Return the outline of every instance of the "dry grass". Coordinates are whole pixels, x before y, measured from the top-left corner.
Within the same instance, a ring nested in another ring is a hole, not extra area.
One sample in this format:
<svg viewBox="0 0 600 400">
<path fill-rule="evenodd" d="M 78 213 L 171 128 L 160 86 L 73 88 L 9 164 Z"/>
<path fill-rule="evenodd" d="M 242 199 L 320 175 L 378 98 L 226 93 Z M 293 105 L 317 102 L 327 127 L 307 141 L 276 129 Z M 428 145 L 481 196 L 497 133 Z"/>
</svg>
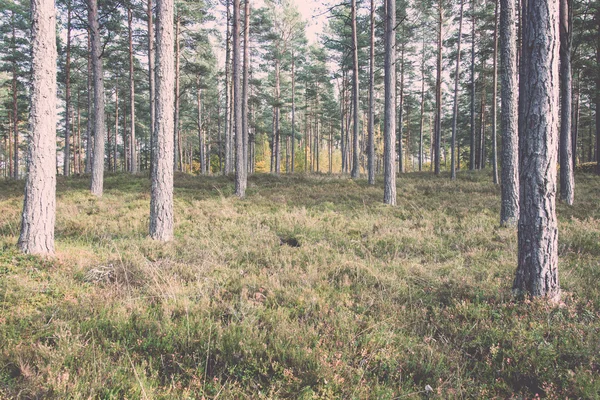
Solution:
<svg viewBox="0 0 600 400">
<path fill-rule="evenodd" d="M 149 184 L 146 177 L 107 176 L 105 196 L 99 200 L 88 194 L 86 178 L 58 180 L 57 255 L 52 261 L 23 256 L 15 252 L 23 183 L 1 182 L 0 190 L 0 397 L 13 398 L 366 398 L 381 399 L 431 397 L 443 398 L 532 396 L 593 398 L 600 396 L 600 294 L 597 283 L 600 277 L 599 179 L 593 175 L 579 174 L 575 208 L 559 205 L 561 283 L 565 292 L 563 307 L 551 307 L 542 302 L 515 302 L 509 292 L 516 262 L 516 231 L 498 227 L 499 189 L 488 183 L 488 175 L 463 173 L 457 183 L 425 174 L 409 174 L 398 179 L 398 208 L 383 207 L 381 187 L 337 177 L 280 177 L 261 175 L 251 178 L 247 200 L 235 199 L 231 179 L 176 176 L 176 241 L 164 245 L 147 239 Z M 425 394 L 426 384 L 434 390 Z"/>
</svg>

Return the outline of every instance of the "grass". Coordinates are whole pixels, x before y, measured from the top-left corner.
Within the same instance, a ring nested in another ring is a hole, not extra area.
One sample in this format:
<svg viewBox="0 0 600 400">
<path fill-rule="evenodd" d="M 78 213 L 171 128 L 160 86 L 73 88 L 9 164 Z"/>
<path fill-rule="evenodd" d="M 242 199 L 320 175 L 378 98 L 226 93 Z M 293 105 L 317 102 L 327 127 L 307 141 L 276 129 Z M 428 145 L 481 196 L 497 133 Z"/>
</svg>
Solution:
<svg viewBox="0 0 600 400">
<path fill-rule="evenodd" d="M 175 176 L 176 240 L 169 244 L 154 243 L 147 236 L 150 185 L 146 177 L 107 175 L 103 199 L 89 195 L 87 178 L 58 179 L 57 255 L 49 261 L 16 252 L 22 197 L 22 182 L 0 182 L 0 398 L 202 399 L 277 398 L 320 399 L 477 398 L 600 398 L 600 235 L 599 178 L 589 174 L 578 174 L 575 207 L 558 204 L 560 236 L 560 275 L 564 303 L 557 308 L 542 301 L 515 301 L 510 292 L 516 261 L 516 230 L 498 227 L 499 189 L 491 184 L 488 174 L 460 174 L 458 183 L 414 172 L 398 179 L 398 207 L 382 206 L 382 184 L 369 188 L 366 181 L 324 176 L 255 176 L 250 179 L 247 200 L 236 199 L 231 178 Z"/>
</svg>

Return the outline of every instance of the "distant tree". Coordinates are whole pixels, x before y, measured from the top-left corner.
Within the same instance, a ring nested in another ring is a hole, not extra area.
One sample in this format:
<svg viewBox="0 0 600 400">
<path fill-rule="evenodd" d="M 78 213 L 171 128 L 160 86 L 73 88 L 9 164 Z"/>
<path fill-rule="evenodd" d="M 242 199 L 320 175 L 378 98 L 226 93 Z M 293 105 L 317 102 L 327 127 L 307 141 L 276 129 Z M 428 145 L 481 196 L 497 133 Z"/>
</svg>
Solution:
<svg viewBox="0 0 600 400">
<path fill-rule="evenodd" d="M 559 31 L 559 2 L 552 0 L 530 0 L 524 3 L 523 12 L 522 52 L 520 78 L 519 120 L 520 179 L 520 213 L 518 237 L 519 257 L 513 288 L 518 295 L 543 296 L 553 300 L 560 299 L 560 289 L 558 277 L 558 229 L 555 208 L 557 166 L 558 112 L 559 106 L 558 91 Z"/>
<path fill-rule="evenodd" d="M 572 135 L 572 73 L 571 62 L 572 40 L 572 0 L 560 0 L 560 81 L 561 101 L 560 152 L 559 156 L 560 166 L 560 191 L 561 199 L 567 204 L 572 205 L 574 201 L 574 185 Z"/>
<path fill-rule="evenodd" d="M 29 149 L 27 182 L 25 188 L 24 204 L 22 216 L 22 223 L 18 246 L 22 252 L 29 254 L 52 255 L 54 251 L 54 244 L 56 172 L 55 164 L 56 154 L 56 100 L 57 94 L 56 71 L 57 50 L 56 45 L 56 12 L 53 0 L 31 0 L 32 28 L 32 76 L 30 121 L 31 139 Z"/>
</svg>

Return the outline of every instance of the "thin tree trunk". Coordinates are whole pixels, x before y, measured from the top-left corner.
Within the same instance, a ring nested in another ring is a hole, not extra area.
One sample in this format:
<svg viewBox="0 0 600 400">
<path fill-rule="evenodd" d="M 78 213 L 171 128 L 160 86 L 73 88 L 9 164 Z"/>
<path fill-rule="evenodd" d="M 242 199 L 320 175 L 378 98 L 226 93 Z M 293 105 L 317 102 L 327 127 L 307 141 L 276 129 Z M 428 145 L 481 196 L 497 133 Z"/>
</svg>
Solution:
<svg viewBox="0 0 600 400">
<path fill-rule="evenodd" d="M 135 129 L 135 93 L 134 70 L 134 63 L 132 30 L 133 14 L 130 6 L 128 9 L 128 28 L 129 50 L 129 72 L 130 94 L 130 154 L 130 172 L 135 175 L 138 171 L 136 138 Z"/>
<path fill-rule="evenodd" d="M 16 45 L 16 30 L 15 13 L 13 9 L 12 14 L 12 58 L 13 56 L 12 65 L 12 105 L 13 115 L 12 119 L 13 125 L 13 155 L 14 159 L 13 166 L 13 178 L 18 180 L 19 176 L 19 139 L 18 124 L 19 120 L 18 113 L 18 100 L 17 85 L 18 79 Z"/>
<path fill-rule="evenodd" d="M 403 133 L 403 126 L 404 122 L 403 118 L 404 100 L 404 81 L 405 67 L 404 63 L 405 59 L 405 50 L 404 25 L 403 27 L 402 34 L 403 40 L 401 48 L 400 74 L 399 91 L 398 116 L 398 173 L 405 173 L 404 158 Z"/>
<path fill-rule="evenodd" d="M 94 149 L 91 184 L 91 193 L 96 196 L 101 197 L 103 192 L 104 157 L 105 145 L 105 133 L 104 120 L 105 116 L 103 67 L 101 56 L 102 51 L 98 18 L 97 0 L 88 0 L 88 23 L 90 27 L 91 37 L 91 54 L 94 85 Z"/>
<path fill-rule="evenodd" d="M 279 105 L 280 99 L 280 63 L 279 59 L 275 59 L 275 102 L 276 102 L 274 110 L 275 114 L 274 133 L 273 154 L 275 166 L 274 173 L 278 175 L 280 174 L 281 167 L 280 136 L 280 109 Z"/>
<path fill-rule="evenodd" d="M 200 75 L 197 78 L 197 103 L 198 123 L 197 123 L 199 139 L 199 151 L 200 171 L 203 176 L 207 173 L 207 167 L 205 151 L 205 136 L 204 131 L 202 128 L 202 105 L 201 100 L 202 90 L 200 86 Z"/>
<path fill-rule="evenodd" d="M 516 11 L 515 0 L 501 0 L 500 12 L 501 62 L 501 121 L 502 143 L 502 170 L 501 193 L 501 210 L 500 223 L 504 226 L 516 226 L 519 215 L 519 194 L 518 125 L 518 92 L 517 47 Z"/>
<path fill-rule="evenodd" d="M 179 14 L 176 15 L 175 42 L 175 81 L 174 126 L 173 134 L 174 138 L 174 150 L 173 154 L 174 160 L 174 170 L 180 170 L 180 165 L 178 164 L 179 148 L 179 137 L 180 133 L 179 131 L 180 125 L 179 121 L 180 113 L 180 22 L 181 18 Z"/>
<path fill-rule="evenodd" d="M 573 126 L 572 147 L 573 155 L 572 159 L 573 163 L 573 171 L 575 171 L 577 164 L 578 159 L 577 158 L 577 149 L 579 128 L 581 91 L 580 86 L 580 79 L 578 74 L 577 79 L 577 85 L 576 90 L 575 105 L 573 115 Z"/>
<path fill-rule="evenodd" d="M 241 34 L 240 27 L 240 0 L 233 0 L 233 88 L 234 96 L 233 100 L 235 148 L 235 158 L 236 162 L 235 169 L 235 187 L 236 195 L 241 198 L 245 197 L 245 192 L 247 184 L 247 163 L 244 157 L 244 145 L 242 113 L 243 94 L 241 85 L 242 63 L 242 56 L 240 48 L 240 38 Z"/>
<path fill-rule="evenodd" d="M 353 113 L 353 162 L 351 176 L 354 179 L 359 178 L 360 174 L 359 153 L 359 74 L 358 51 L 357 26 L 357 11 L 356 0 L 351 0 L 351 16 L 353 44 L 353 76 L 352 87 Z"/>
<path fill-rule="evenodd" d="M 571 0 L 560 0 L 560 73 L 561 109 L 560 152 L 559 156 L 560 168 L 560 189 L 561 199 L 569 205 L 572 205 L 574 201 L 574 186 L 572 136 L 571 134 L 572 100 L 572 79 L 571 60 L 572 38 L 572 5 Z"/>
<path fill-rule="evenodd" d="M 295 131 L 295 63 L 294 50 L 292 50 L 292 66 L 291 70 L 292 86 L 292 95 L 291 93 L 292 101 L 292 112 L 291 119 L 292 119 L 291 126 L 292 124 L 291 130 L 292 134 L 291 139 L 292 137 L 291 144 L 291 172 L 294 173 L 295 165 L 295 144 L 296 140 Z"/>
<path fill-rule="evenodd" d="M 90 174 L 92 170 L 93 150 L 92 114 L 92 73 L 91 50 L 91 36 L 90 29 L 88 29 L 87 42 L 87 106 L 86 129 L 86 158 L 85 173 Z"/>
<path fill-rule="evenodd" d="M 245 5 L 244 16 L 245 20 L 244 27 L 244 42 L 243 65 L 242 101 L 242 126 L 244 162 L 246 166 L 246 181 L 247 179 L 248 172 L 252 173 L 249 161 L 249 126 L 248 117 L 249 109 L 248 105 L 249 89 L 249 76 L 250 60 L 249 56 L 250 36 L 250 0 L 245 0 L 244 5 Z"/>
<path fill-rule="evenodd" d="M 440 175 L 441 132 L 441 111 L 442 107 L 441 103 L 442 99 L 441 95 L 442 75 L 442 34 L 443 16 L 442 1 L 440 0 L 438 4 L 438 38 L 437 59 L 436 74 L 437 72 L 436 81 L 436 113 L 434 135 L 434 171 L 436 175 Z"/>
<path fill-rule="evenodd" d="M 63 175 L 68 176 L 70 175 L 70 148 L 71 124 L 69 112 L 71 109 L 71 86 L 70 82 L 71 68 L 71 21 L 72 17 L 71 10 L 71 1 L 67 0 L 67 39 L 66 50 L 65 73 L 65 141 Z"/>
<path fill-rule="evenodd" d="M 424 147 L 424 117 L 425 95 L 424 90 L 425 86 L 425 34 L 423 33 L 422 55 L 421 60 L 421 90 L 420 113 L 420 118 L 419 141 L 419 161 L 418 169 L 420 173 L 423 167 Z"/>
<path fill-rule="evenodd" d="M 498 24 L 499 0 L 495 0 L 495 13 L 494 18 L 495 22 L 494 35 L 493 69 L 492 102 L 492 154 L 493 176 L 493 182 L 496 186 L 499 182 L 498 175 L 497 148 L 497 98 L 498 66 Z"/>
<path fill-rule="evenodd" d="M 231 161 L 231 147 L 229 123 L 230 113 L 229 83 L 230 63 L 230 39 L 231 35 L 230 26 L 231 17 L 230 8 L 230 0 L 226 0 L 226 25 L 227 23 L 226 36 L 225 75 L 225 98 L 224 121 L 224 174 L 228 175 L 232 173 L 233 167 Z"/>
<path fill-rule="evenodd" d="M 395 37 L 396 15 L 396 2 L 387 0 L 386 5 L 385 44 L 385 68 L 384 89 L 385 94 L 384 151 L 384 203 L 392 206 L 396 205 L 396 173 L 395 169 L 396 149 L 396 120 L 395 87 L 396 83 L 395 56 Z M 358 109 L 354 110 L 357 114 Z"/>
<path fill-rule="evenodd" d="M 471 130 L 470 135 L 470 162 L 469 169 L 472 171 L 476 169 L 476 145 L 475 108 L 475 32 L 475 10 L 476 0 L 472 0 L 471 7 L 471 63 L 470 68 L 471 82 L 470 121 L 470 126 Z"/>
<path fill-rule="evenodd" d="M 29 254 L 50 255 L 54 254 L 54 236 L 56 201 L 55 197 L 56 177 L 56 97 L 57 93 L 56 72 L 57 49 L 56 44 L 56 13 L 53 0 L 31 0 L 32 26 L 32 78 L 30 121 L 31 136 L 29 148 L 28 169 L 23 208 L 21 229 L 18 246 L 23 253 Z"/>
<path fill-rule="evenodd" d="M 173 211 L 173 178 L 174 172 L 173 167 L 174 159 L 173 155 L 174 145 L 173 133 L 174 129 L 174 70 L 173 61 L 174 57 L 173 0 L 157 0 L 157 26 L 156 93 L 156 148 L 152 181 L 150 211 L 150 235 L 153 239 L 161 241 L 169 241 L 173 239 L 174 222 Z"/>
<path fill-rule="evenodd" d="M 555 207 L 557 168 L 558 113 L 559 107 L 558 89 L 559 81 L 559 2 L 548 0 L 528 0 L 523 17 L 523 43 L 521 64 L 520 85 L 519 125 L 520 139 L 519 145 L 521 166 L 520 173 L 520 213 L 518 239 L 519 260 L 513 287 L 518 295 L 543 296 L 556 301 L 560 300 L 560 289 L 558 277 L 558 230 Z"/>
<path fill-rule="evenodd" d="M 460 6 L 459 27 L 458 33 L 457 56 L 455 74 L 454 100 L 452 129 L 451 150 L 451 179 L 456 180 L 456 160 L 457 156 L 456 151 L 457 134 L 458 112 L 458 98 L 460 75 L 461 42 L 462 40 L 462 29 L 463 15 L 464 1 L 461 0 Z"/>
<path fill-rule="evenodd" d="M 374 0 L 371 0 L 370 23 L 370 56 L 369 79 L 369 101 L 368 124 L 368 182 L 371 186 L 375 184 L 375 160 L 374 137 L 374 110 L 375 106 L 374 89 L 375 84 L 374 81 L 374 69 L 375 47 L 375 9 Z"/>
<path fill-rule="evenodd" d="M 154 28 L 153 19 L 152 0 L 147 0 L 147 12 L 148 56 L 149 89 L 150 113 L 150 170 L 152 175 L 153 164 L 156 139 L 154 135 L 155 131 L 155 103 L 156 99 L 155 94 L 155 69 L 154 62 L 155 64 L 154 49 Z"/>
</svg>

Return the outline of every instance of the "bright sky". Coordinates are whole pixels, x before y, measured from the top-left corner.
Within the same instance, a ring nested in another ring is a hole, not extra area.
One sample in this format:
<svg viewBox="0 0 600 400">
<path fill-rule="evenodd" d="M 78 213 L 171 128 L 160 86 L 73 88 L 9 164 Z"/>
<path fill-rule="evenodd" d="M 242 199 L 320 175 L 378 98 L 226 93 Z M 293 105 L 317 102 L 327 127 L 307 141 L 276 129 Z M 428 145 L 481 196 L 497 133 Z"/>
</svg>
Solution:
<svg viewBox="0 0 600 400">
<path fill-rule="evenodd" d="M 306 28 L 307 37 L 310 43 L 314 43 L 318 41 L 318 36 L 323 33 L 325 26 L 327 23 L 327 13 L 325 13 L 329 0 L 293 0 L 304 19 L 307 23 L 307 30 Z"/>
</svg>

